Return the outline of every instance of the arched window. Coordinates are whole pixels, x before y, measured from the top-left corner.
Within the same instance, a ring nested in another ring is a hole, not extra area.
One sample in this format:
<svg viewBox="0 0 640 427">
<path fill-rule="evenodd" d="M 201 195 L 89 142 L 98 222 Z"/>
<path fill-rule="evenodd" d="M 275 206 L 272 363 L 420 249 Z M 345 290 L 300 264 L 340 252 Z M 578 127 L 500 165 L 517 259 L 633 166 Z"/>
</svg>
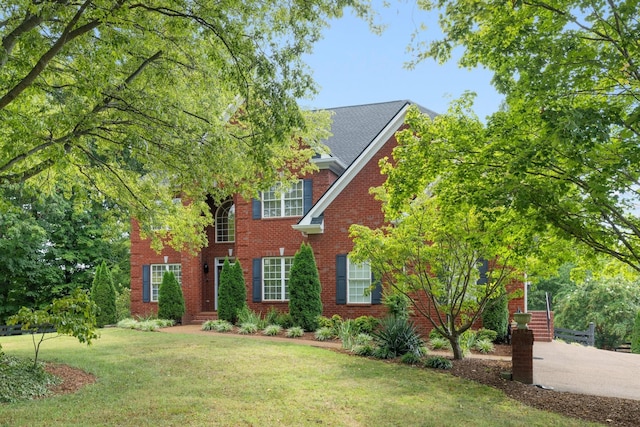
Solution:
<svg viewBox="0 0 640 427">
<path fill-rule="evenodd" d="M 235 204 L 230 200 L 225 202 L 217 209 L 215 217 L 216 231 L 216 242 L 235 242 Z"/>
</svg>

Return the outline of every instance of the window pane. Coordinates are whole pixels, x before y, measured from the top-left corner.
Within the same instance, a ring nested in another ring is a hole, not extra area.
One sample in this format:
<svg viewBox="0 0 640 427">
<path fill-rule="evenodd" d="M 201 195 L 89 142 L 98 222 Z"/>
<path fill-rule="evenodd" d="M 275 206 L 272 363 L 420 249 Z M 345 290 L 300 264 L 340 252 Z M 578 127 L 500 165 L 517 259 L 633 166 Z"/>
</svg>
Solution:
<svg viewBox="0 0 640 427">
<path fill-rule="evenodd" d="M 263 296 L 264 300 L 274 300 L 283 301 L 288 300 L 289 296 L 288 289 L 289 272 L 293 261 L 293 257 L 285 257 L 281 258 L 263 258 Z"/>
<path fill-rule="evenodd" d="M 370 290 L 371 282 L 371 273 L 369 263 L 356 264 L 349 260 L 348 269 L 348 303 L 371 303 L 371 297 Z"/>
<path fill-rule="evenodd" d="M 282 286 L 280 263 L 280 258 L 265 258 L 263 261 L 263 278 L 264 300 L 282 300 Z"/>
<path fill-rule="evenodd" d="M 303 213 L 303 181 L 298 181 L 290 190 L 283 195 L 284 209 L 284 216 L 301 216 Z"/>
<path fill-rule="evenodd" d="M 266 218 L 273 217 L 277 217 L 281 216 L 280 207 L 281 202 L 279 193 L 278 186 L 275 186 L 267 191 L 263 192 L 262 198 L 263 208 L 263 217 Z"/>
<path fill-rule="evenodd" d="M 221 205 L 216 212 L 215 224 L 216 230 L 216 242 L 231 242 L 235 241 L 235 207 L 232 201 L 228 201 Z"/>
</svg>

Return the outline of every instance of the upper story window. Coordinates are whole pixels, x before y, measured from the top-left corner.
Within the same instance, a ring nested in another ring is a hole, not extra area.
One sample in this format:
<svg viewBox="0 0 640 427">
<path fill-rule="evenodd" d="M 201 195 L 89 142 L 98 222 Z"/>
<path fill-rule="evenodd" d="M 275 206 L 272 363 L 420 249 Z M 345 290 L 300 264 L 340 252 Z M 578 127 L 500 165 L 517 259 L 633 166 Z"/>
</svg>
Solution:
<svg viewBox="0 0 640 427">
<path fill-rule="evenodd" d="M 356 264 L 348 258 L 347 279 L 347 303 L 371 303 L 371 290 L 372 278 L 370 266 L 367 262 L 360 264 Z"/>
<path fill-rule="evenodd" d="M 181 286 L 181 264 L 152 264 L 151 267 L 150 281 L 151 293 L 150 297 L 152 302 L 157 302 L 158 300 L 159 288 L 163 278 L 164 273 L 169 271 L 173 272 L 176 278 Z"/>
<path fill-rule="evenodd" d="M 216 212 L 215 218 L 216 242 L 235 242 L 235 204 L 230 200 L 221 205 Z"/>
<path fill-rule="evenodd" d="M 268 190 L 262 193 L 262 218 L 268 218 L 281 217 L 302 216 L 304 213 L 304 188 L 303 181 L 299 180 L 289 188 L 283 188 L 281 184 L 276 185 Z"/>
</svg>

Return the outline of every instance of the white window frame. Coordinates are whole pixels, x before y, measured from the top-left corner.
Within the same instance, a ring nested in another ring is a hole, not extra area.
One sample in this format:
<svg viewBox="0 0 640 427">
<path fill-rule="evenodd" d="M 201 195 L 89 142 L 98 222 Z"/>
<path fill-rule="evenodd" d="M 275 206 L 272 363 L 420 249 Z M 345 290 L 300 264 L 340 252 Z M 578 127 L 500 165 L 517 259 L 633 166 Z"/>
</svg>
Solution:
<svg viewBox="0 0 640 427">
<path fill-rule="evenodd" d="M 371 304 L 372 299 L 371 297 L 372 291 L 371 293 L 372 278 L 370 265 L 367 261 L 360 264 L 355 263 L 347 256 L 347 304 Z"/>
<path fill-rule="evenodd" d="M 215 219 L 215 239 L 216 243 L 231 243 L 235 242 L 235 204 L 230 200 L 225 202 L 216 210 Z"/>
<path fill-rule="evenodd" d="M 290 269 L 293 262 L 293 257 L 267 257 L 262 259 L 262 301 L 289 301 L 289 291 L 288 286 Z M 269 298 L 267 295 L 267 286 L 268 286 L 274 290 L 269 292 Z M 275 298 L 271 294 L 278 294 L 279 296 Z M 273 271 L 267 271 L 267 268 L 273 268 Z"/>
<path fill-rule="evenodd" d="M 292 217 L 303 216 L 304 212 L 304 184 L 303 180 L 299 180 L 289 188 L 283 188 L 281 183 L 275 185 L 261 194 L 261 206 L 262 218 L 271 218 Z"/>
<path fill-rule="evenodd" d="M 181 275 L 181 264 L 151 264 L 150 269 L 150 302 L 158 302 L 159 287 L 162 281 L 163 276 L 166 271 L 170 271 L 174 273 L 179 284 L 182 286 Z"/>
</svg>

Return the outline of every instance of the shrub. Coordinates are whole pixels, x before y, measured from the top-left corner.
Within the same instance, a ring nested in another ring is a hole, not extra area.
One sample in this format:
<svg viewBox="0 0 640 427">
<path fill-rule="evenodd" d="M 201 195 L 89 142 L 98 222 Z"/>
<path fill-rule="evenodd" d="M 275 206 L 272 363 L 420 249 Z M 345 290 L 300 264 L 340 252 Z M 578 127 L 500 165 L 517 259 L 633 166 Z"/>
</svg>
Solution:
<svg viewBox="0 0 640 427">
<path fill-rule="evenodd" d="M 378 319 L 372 316 L 360 316 L 354 320 L 354 326 L 357 332 L 360 333 L 370 334 L 377 328 L 380 323 Z"/>
<path fill-rule="evenodd" d="M 209 320 L 203 323 L 201 330 L 213 330 L 217 332 L 228 332 L 233 330 L 233 325 L 229 322 L 225 320 L 220 319 L 216 320 Z"/>
<path fill-rule="evenodd" d="M 355 337 L 353 341 L 355 345 L 362 345 L 369 344 L 373 342 L 373 338 L 371 335 L 364 333 L 360 333 L 355 336 Z"/>
<path fill-rule="evenodd" d="M 181 319 L 185 312 L 185 304 L 183 294 L 180 286 L 173 272 L 167 271 L 163 274 L 163 278 L 158 291 L 158 318 L 173 320 L 177 323 L 181 323 Z"/>
<path fill-rule="evenodd" d="M 448 358 L 440 356 L 431 356 L 426 359 L 424 365 L 426 367 L 436 369 L 442 369 L 447 370 L 452 368 L 453 366 L 452 362 Z"/>
<path fill-rule="evenodd" d="M 429 343 L 430 347 L 434 350 L 444 349 L 451 350 L 451 344 L 449 340 L 440 336 L 430 338 Z"/>
<path fill-rule="evenodd" d="M 279 334 L 281 332 L 282 328 L 280 325 L 276 324 L 270 324 L 263 330 L 263 334 L 269 336 L 275 336 Z"/>
<path fill-rule="evenodd" d="M 458 340 L 463 353 L 463 355 L 468 355 L 470 351 L 474 347 L 476 340 L 476 331 L 470 330 L 472 329 L 468 329 L 460 335 Z"/>
<path fill-rule="evenodd" d="M 117 294 L 116 299 L 116 320 L 120 321 L 131 317 L 130 305 L 131 299 L 131 293 L 130 288 L 122 287 Z"/>
<path fill-rule="evenodd" d="M 276 324 L 277 319 L 280 313 L 279 312 L 275 307 L 270 307 L 267 311 L 267 312 L 264 319 L 267 325 L 272 324 Z"/>
<path fill-rule="evenodd" d="M 95 276 L 92 284 L 91 293 L 91 298 L 98 308 L 98 312 L 96 318 L 96 326 L 101 327 L 117 323 L 116 292 L 110 272 L 104 260 L 97 268 Z"/>
<path fill-rule="evenodd" d="M 508 296 L 503 285 L 503 288 L 498 296 L 490 301 L 487 305 L 482 314 L 482 320 L 484 328 L 495 331 L 499 340 L 502 341 L 506 338 L 509 319 L 508 304 Z"/>
<path fill-rule="evenodd" d="M 301 337 L 304 335 L 304 331 L 302 327 L 297 326 L 293 326 L 293 327 L 288 328 L 285 333 L 285 336 L 289 338 L 296 338 Z"/>
<path fill-rule="evenodd" d="M 300 326 L 307 331 L 315 331 L 318 327 L 318 318 L 322 313 L 321 288 L 318 271 L 311 246 L 303 242 L 300 248 L 296 253 L 290 270 L 289 283 L 289 312 L 293 320 L 293 323 Z"/>
<path fill-rule="evenodd" d="M 286 329 L 291 327 L 294 326 L 294 321 L 292 317 L 289 313 L 279 313 L 275 320 L 275 324 L 276 324 L 282 327 L 280 328 Z"/>
<path fill-rule="evenodd" d="M 325 341 L 333 339 L 335 336 L 331 328 L 326 327 L 322 327 L 315 331 L 315 339 L 319 341 Z"/>
<path fill-rule="evenodd" d="M 396 291 L 390 290 L 392 291 L 386 291 L 383 297 L 383 303 L 387 309 L 390 316 L 400 318 L 409 319 L 410 315 L 412 314 L 412 310 L 410 309 L 411 303 L 410 299 L 406 295 Z"/>
<path fill-rule="evenodd" d="M 355 345 L 351 350 L 354 354 L 365 357 L 374 356 L 375 352 L 375 346 L 371 343 L 366 343 L 368 344 L 363 344 Z"/>
<path fill-rule="evenodd" d="M 351 350 L 354 345 L 355 336 L 356 334 L 354 322 L 352 319 L 348 319 L 340 324 L 339 329 L 337 335 L 342 342 L 342 348 L 349 350 Z"/>
<path fill-rule="evenodd" d="M 435 338 L 444 338 L 443 335 L 440 334 L 437 329 L 435 329 L 435 328 L 431 330 L 429 334 L 429 340 L 431 340 Z"/>
<path fill-rule="evenodd" d="M 424 350 L 424 344 L 414 324 L 407 319 L 398 317 L 388 316 L 380 321 L 380 327 L 372 333 L 379 350 L 375 353 L 382 358 L 394 358 L 410 352 L 421 357 Z"/>
<path fill-rule="evenodd" d="M 258 328 L 262 329 L 266 324 L 262 318 L 260 313 L 257 313 L 245 305 L 238 311 L 237 316 L 237 320 L 240 325 L 246 323 L 250 323 L 255 324 Z"/>
<path fill-rule="evenodd" d="M 237 261 L 232 265 L 226 258 L 219 278 L 218 301 L 218 315 L 219 319 L 228 321 L 233 324 L 238 323 L 238 313 L 243 310 L 246 305 L 246 288 L 242 271 L 239 261 Z"/>
<path fill-rule="evenodd" d="M 421 356 L 416 355 L 415 353 L 410 352 L 402 355 L 400 359 L 402 363 L 413 365 L 418 364 L 421 360 Z"/>
<path fill-rule="evenodd" d="M 476 339 L 481 341 L 484 340 L 492 342 L 495 342 L 497 338 L 497 332 L 493 330 L 485 328 L 482 328 L 477 331 L 476 335 Z"/>
<path fill-rule="evenodd" d="M 478 341 L 478 338 L 474 344 L 473 348 L 484 354 L 493 352 L 495 348 L 493 342 L 485 339 L 479 340 Z"/>
<path fill-rule="evenodd" d="M 257 332 L 258 331 L 258 327 L 255 323 L 247 322 L 243 322 L 245 323 L 241 323 L 238 332 L 241 334 L 253 334 Z"/>
<path fill-rule="evenodd" d="M 338 315 L 336 314 L 329 318 L 321 316 L 318 319 L 318 324 L 320 328 L 325 327 L 331 329 L 334 336 L 338 336 L 339 331 L 344 320 Z"/>
<path fill-rule="evenodd" d="M 631 353 L 640 353 L 640 311 L 637 312 L 634 323 L 632 330 L 631 343 Z"/>
</svg>

